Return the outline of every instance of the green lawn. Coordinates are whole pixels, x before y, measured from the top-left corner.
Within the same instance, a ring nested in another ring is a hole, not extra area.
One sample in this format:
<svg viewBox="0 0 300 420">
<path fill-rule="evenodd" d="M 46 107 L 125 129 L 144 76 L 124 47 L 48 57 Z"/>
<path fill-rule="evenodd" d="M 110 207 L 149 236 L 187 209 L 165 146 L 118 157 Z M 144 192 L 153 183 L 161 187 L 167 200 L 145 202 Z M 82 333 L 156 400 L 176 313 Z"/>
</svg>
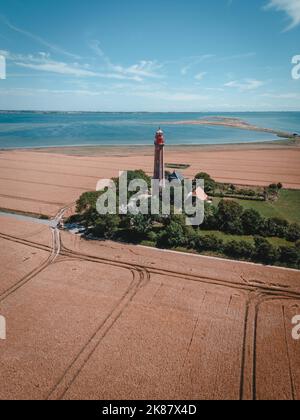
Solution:
<svg viewBox="0 0 300 420">
<path fill-rule="evenodd" d="M 256 210 L 263 216 L 268 218 L 275 217 L 279 217 L 285 219 L 291 223 L 300 223 L 300 190 L 289 190 L 283 189 L 279 195 L 279 199 L 275 202 L 264 202 L 245 200 L 241 200 L 235 199 L 238 203 L 246 209 L 250 209 L 251 208 Z M 216 206 L 221 199 L 219 198 L 214 198 L 213 202 Z"/>
<path fill-rule="evenodd" d="M 233 240 L 240 241 L 245 241 L 249 243 L 254 244 L 254 241 L 253 236 L 237 235 L 226 234 L 220 231 L 214 231 L 202 230 L 201 233 L 203 235 L 211 235 L 211 234 L 215 235 L 218 239 L 222 239 L 224 242 L 228 242 Z M 284 246 L 294 246 L 294 244 L 284 239 L 280 238 L 276 238 L 272 237 L 273 238 L 266 238 L 271 244 L 277 247 Z"/>
</svg>

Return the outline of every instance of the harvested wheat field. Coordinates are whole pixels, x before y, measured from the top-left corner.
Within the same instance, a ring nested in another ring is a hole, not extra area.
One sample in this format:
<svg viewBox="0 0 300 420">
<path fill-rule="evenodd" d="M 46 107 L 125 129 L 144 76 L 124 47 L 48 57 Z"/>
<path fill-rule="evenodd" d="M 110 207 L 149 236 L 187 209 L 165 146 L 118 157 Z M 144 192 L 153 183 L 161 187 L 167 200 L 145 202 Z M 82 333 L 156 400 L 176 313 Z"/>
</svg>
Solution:
<svg viewBox="0 0 300 420">
<path fill-rule="evenodd" d="M 161 251 L 107 242 L 89 242 L 62 232 L 58 251 L 50 231 L 35 225 L 17 221 L 11 222 L 7 217 L 0 217 L 1 247 L 0 312 L 7 320 L 7 341 L 0 341 L 0 370 L 1 378 L 0 399 L 237 399 L 300 399 L 300 343 L 291 339 L 291 318 L 300 311 L 300 273 L 295 271 Z"/>
<path fill-rule="evenodd" d="M 151 176 L 153 169 L 153 149 L 140 147 L 140 152 L 133 148 L 117 148 L 109 149 L 101 148 L 79 148 L 47 149 L 43 151 L 0 151 L 0 208 L 11 209 L 54 216 L 60 208 L 75 201 L 83 191 L 94 190 L 98 179 L 116 177 L 121 170 L 143 169 Z M 166 155 L 166 161 L 170 163 L 182 163 L 189 164 L 190 168 L 183 172 L 185 176 L 190 177 L 201 171 L 207 172 L 219 182 L 230 182 L 245 185 L 268 185 L 274 182 L 280 182 L 287 188 L 300 189 L 300 176 L 299 172 L 300 158 L 300 148 L 295 146 L 261 145 L 247 145 L 249 146 L 192 147 L 168 148 Z"/>
</svg>

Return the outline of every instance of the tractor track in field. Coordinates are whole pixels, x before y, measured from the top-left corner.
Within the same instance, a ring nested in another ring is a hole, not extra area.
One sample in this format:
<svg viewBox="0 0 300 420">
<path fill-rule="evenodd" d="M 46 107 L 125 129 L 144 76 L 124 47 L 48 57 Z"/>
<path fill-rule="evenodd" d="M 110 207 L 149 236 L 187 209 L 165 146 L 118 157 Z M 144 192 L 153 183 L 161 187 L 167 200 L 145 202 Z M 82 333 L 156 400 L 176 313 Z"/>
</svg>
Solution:
<svg viewBox="0 0 300 420">
<path fill-rule="evenodd" d="M 246 281 L 243 277 L 241 282 L 236 282 L 218 279 L 211 277 L 192 274 L 181 273 L 177 271 L 155 268 L 145 265 L 134 264 L 124 261 L 119 261 L 112 259 L 86 254 L 71 250 L 61 243 L 60 254 L 58 255 L 75 259 L 119 267 L 128 268 L 145 269 L 152 274 L 171 276 L 175 278 L 198 282 L 211 285 L 221 286 L 238 290 L 259 291 L 267 294 L 271 294 L 275 295 L 282 294 L 282 296 L 296 299 L 300 299 L 300 291 L 291 290 L 289 291 L 287 285 L 268 285 L 262 282 L 254 281 Z M 0 234 L 0 238 L 1 238 L 46 251 L 51 251 L 51 247 L 32 241 L 1 233 Z"/>
<path fill-rule="evenodd" d="M 62 400 L 83 369 L 86 364 L 92 356 L 101 342 L 107 335 L 126 310 L 137 294 L 150 280 L 150 273 L 146 270 L 136 269 L 131 269 L 133 280 L 127 289 L 107 316 L 101 323 L 85 345 L 81 349 L 72 362 L 66 369 L 59 380 L 55 385 L 47 396 L 47 400 Z"/>
<path fill-rule="evenodd" d="M 264 283 L 261 284 L 243 281 L 239 282 L 234 282 L 226 280 L 221 280 L 211 277 L 193 274 L 187 274 L 165 269 L 160 269 L 145 265 L 136 265 L 126 262 L 120 262 L 106 258 L 85 254 L 75 251 L 73 251 L 67 248 L 62 243 L 62 255 L 73 257 L 86 261 L 97 262 L 104 264 L 119 265 L 127 267 L 129 266 L 138 267 L 141 269 L 147 269 L 152 274 L 157 274 L 192 281 L 231 288 L 238 290 L 243 290 L 254 291 L 258 290 L 265 293 L 277 295 L 278 293 L 291 298 L 300 299 L 300 291 L 288 290 L 287 286 L 283 285 L 268 285 Z"/>
<path fill-rule="evenodd" d="M 250 400 L 254 401 L 257 400 L 257 345 L 258 323 L 259 314 L 261 307 L 264 303 L 271 302 L 292 301 L 297 299 L 289 296 L 269 293 L 268 294 L 257 291 L 249 295 L 246 304 L 245 318 L 244 325 L 244 333 L 242 351 L 241 380 L 240 378 L 240 400 Z M 295 400 L 295 387 L 291 369 L 290 360 L 289 358 L 289 367 L 291 386 L 291 391 L 292 399 Z M 288 355 L 288 344 L 286 339 L 287 353 Z M 300 302 L 300 298 L 298 298 L 299 302 Z"/>
<path fill-rule="evenodd" d="M 62 242 L 58 228 L 51 228 L 52 240 L 52 247 L 22 238 L 0 233 L 0 238 L 32 247 L 49 252 L 48 258 L 41 264 L 29 273 L 10 288 L 0 295 L 0 303 L 35 277 L 55 262 L 72 261 L 85 261 L 127 269 L 131 271 L 133 278 L 128 288 L 114 306 L 109 313 L 62 374 L 60 379 L 53 387 L 48 395 L 48 400 L 63 399 L 74 382 L 99 345 L 123 314 L 139 291 L 151 280 L 151 274 L 155 274 L 180 279 L 211 285 L 220 286 L 241 291 L 248 291 L 249 295 L 246 303 L 241 361 L 240 388 L 239 400 L 257 400 L 257 341 L 259 313 L 262 305 L 267 302 L 300 300 L 300 291 L 289 289 L 288 286 L 278 283 L 267 284 L 257 280 L 247 280 L 242 275 L 239 282 L 228 281 L 200 275 L 182 273 L 166 269 L 137 264 L 81 253 L 67 248 Z M 291 394 L 295 400 L 295 387 L 294 380 L 291 374 L 291 363 L 289 359 L 290 368 Z M 60 221 L 67 208 L 61 209 L 56 217 Z M 57 260 L 58 255 L 64 259 Z"/>
<path fill-rule="evenodd" d="M 170 276 L 186 280 L 194 281 L 211 285 L 223 286 L 238 290 L 248 290 L 250 295 L 247 300 L 246 305 L 244 325 L 244 332 L 241 362 L 240 393 L 240 400 L 257 400 L 257 341 L 258 319 L 261 305 L 270 301 L 274 302 L 283 300 L 287 301 L 300 300 L 300 292 L 288 291 L 286 285 L 277 284 L 273 283 L 269 286 L 261 282 L 255 281 L 246 281 L 242 277 L 242 283 L 236 283 L 225 281 L 219 281 L 213 278 L 197 276 L 198 275 L 187 275 L 163 269 L 154 269 L 149 267 L 148 269 L 150 274 L 158 274 L 166 276 Z M 84 255 L 70 250 L 63 246 L 63 251 L 70 256 L 81 257 L 80 259 L 103 263 L 103 259 L 97 257 Z M 293 378 L 291 375 L 291 395 L 295 400 L 295 388 Z M 105 259 L 105 264 L 110 263 Z"/>
<path fill-rule="evenodd" d="M 59 210 L 59 211 L 53 220 L 56 222 L 56 226 L 49 226 L 51 232 L 52 240 L 52 245 L 51 247 L 43 245 L 23 239 L 18 238 L 13 236 L 0 233 L 0 238 L 12 241 L 12 242 L 34 247 L 40 249 L 44 251 L 49 252 L 47 259 L 19 280 L 13 285 L 5 291 L 1 293 L 0 298 L 0 303 L 11 295 L 25 285 L 39 274 L 48 268 L 59 257 L 61 250 L 61 240 L 58 225 L 62 219 L 64 214 L 71 205 L 69 205 Z"/>
<path fill-rule="evenodd" d="M 26 276 L 22 277 L 19 281 L 9 288 L 3 292 L 0 296 L 0 303 L 4 301 L 7 298 L 13 293 L 15 292 L 30 281 L 47 268 L 54 262 L 57 256 L 57 255 L 53 248 L 52 252 L 51 252 L 46 260 L 37 267 L 33 269 L 30 273 L 26 274 Z M 57 240 L 55 236 L 55 233 L 53 233 L 53 246 L 56 247 L 57 245 Z M 1 238 L 3 236 L 1 235 L 0 235 Z"/>
<path fill-rule="evenodd" d="M 54 262 L 58 255 L 56 250 L 59 249 L 59 240 L 57 237 L 55 232 L 52 232 L 52 236 L 53 246 L 52 251 L 50 247 L 46 250 L 51 251 L 47 259 L 29 273 L 23 277 L 16 283 L 5 291 L 0 295 L 0 303 L 23 286 L 27 284 L 31 280 L 47 268 Z M 12 241 L 16 243 L 21 243 L 18 241 Z M 0 237 L 3 238 L 3 236 L 1 233 Z M 38 248 L 45 250 L 44 248 Z"/>
</svg>

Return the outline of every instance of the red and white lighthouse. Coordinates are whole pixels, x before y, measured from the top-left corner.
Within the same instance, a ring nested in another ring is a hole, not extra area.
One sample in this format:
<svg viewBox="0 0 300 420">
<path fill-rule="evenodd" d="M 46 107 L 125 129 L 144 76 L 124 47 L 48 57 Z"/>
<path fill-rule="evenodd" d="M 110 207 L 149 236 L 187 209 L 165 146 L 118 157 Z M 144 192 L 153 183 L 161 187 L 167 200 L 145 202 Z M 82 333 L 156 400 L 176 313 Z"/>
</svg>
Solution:
<svg viewBox="0 0 300 420">
<path fill-rule="evenodd" d="M 155 141 L 155 148 L 154 169 L 154 174 L 153 178 L 159 180 L 162 187 L 164 184 L 165 178 L 164 157 L 164 148 L 165 144 L 164 135 L 163 131 L 159 128 L 160 129 L 156 132 Z"/>
</svg>

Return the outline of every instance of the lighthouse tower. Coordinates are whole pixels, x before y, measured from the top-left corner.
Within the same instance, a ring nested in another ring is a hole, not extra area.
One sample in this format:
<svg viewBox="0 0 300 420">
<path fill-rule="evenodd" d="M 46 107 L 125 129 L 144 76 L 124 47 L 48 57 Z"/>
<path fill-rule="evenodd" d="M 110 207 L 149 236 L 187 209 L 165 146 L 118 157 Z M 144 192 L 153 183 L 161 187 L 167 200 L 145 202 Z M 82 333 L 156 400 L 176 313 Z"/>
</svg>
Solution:
<svg viewBox="0 0 300 420">
<path fill-rule="evenodd" d="M 157 179 L 160 181 L 160 185 L 163 186 L 164 184 L 165 178 L 164 157 L 164 145 L 165 147 L 164 135 L 163 131 L 159 128 L 160 129 L 156 132 L 155 141 L 155 148 L 154 169 L 154 174 L 153 179 Z"/>
</svg>

